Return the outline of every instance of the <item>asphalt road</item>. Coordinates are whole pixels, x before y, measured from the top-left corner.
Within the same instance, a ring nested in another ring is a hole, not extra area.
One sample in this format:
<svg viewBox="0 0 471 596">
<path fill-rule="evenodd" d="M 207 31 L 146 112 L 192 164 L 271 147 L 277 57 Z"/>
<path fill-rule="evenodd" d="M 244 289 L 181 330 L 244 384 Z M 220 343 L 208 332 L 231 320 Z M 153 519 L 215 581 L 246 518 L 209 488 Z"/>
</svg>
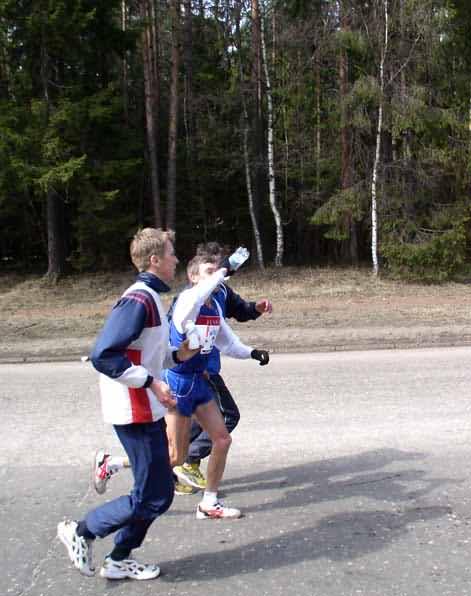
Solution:
<svg viewBox="0 0 471 596">
<path fill-rule="evenodd" d="M 111 431 L 101 423 L 95 374 L 88 363 L 0 365 L 0 595 L 47 596 L 146 594 L 207 596 L 246 595 L 321 596 L 360 595 L 403 596 L 471 595 L 471 500 L 469 491 L 471 458 L 471 348 L 424 350 L 275 355 L 269 367 L 260 368 L 254 361 L 224 361 L 225 378 L 242 410 L 242 421 L 236 430 L 224 487 L 227 502 L 243 509 L 245 517 L 236 521 L 197 521 L 193 515 L 199 496 L 176 497 L 171 511 L 153 525 L 139 558 L 162 565 L 162 577 L 152 582 L 107 582 L 99 578 L 85 578 L 71 567 L 62 545 L 55 539 L 56 523 L 65 517 L 77 518 L 101 499 L 89 487 L 91 456 L 98 445 L 119 449 Z M 112 480 L 106 498 L 126 492 L 131 480 L 126 471 Z M 109 538 L 96 545 L 96 557 L 99 561 L 111 546 Z"/>
</svg>

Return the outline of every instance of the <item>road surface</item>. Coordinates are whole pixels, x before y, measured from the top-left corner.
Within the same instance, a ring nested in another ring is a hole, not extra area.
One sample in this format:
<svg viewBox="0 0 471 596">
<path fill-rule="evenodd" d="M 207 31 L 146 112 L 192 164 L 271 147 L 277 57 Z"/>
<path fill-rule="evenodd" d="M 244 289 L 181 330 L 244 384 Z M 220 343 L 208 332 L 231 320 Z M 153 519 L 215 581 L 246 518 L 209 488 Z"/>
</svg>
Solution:
<svg viewBox="0 0 471 596">
<path fill-rule="evenodd" d="M 152 582 L 108 582 L 98 577 L 87 579 L 71 567 L 61 544 L 55 539 L 56 523 L 65 517 L 77 518 L 102 499 L 89 488 L 91 456 L 98 445 L 120 450 L 111 430 L 101 422 L 96 375 L 89 364 L 79 362 L 17 365 L 0 365 L 0 552 L 1 558 L 0 595 L 47 596 L 146 594 L 208 596 L 244 595 L 295 596 L 454 596 L 471 594 L 471 513 L 470 486 L 471 446 L 471 348 L 274 355 L 269 366 L 261 368 L 253 361 L 224 361 L 224 376 L 240 406 L 242 419 L 235 433 L 223 490 L 227 503 L 241 508 L 246 516 L 238 521 L 197 521 L 193 515 L 199 495 L 176 497 L 171 511 L 154 524 L 140 553 L 140 559 L 161 564 L 162 577 Z M 112 498 L 128 490 L 131 475 L 125 472 L 112 479 L 105 497 Z M 96 543 L 97 563 L 110 550 L 110 538 Z"/>
</svg>

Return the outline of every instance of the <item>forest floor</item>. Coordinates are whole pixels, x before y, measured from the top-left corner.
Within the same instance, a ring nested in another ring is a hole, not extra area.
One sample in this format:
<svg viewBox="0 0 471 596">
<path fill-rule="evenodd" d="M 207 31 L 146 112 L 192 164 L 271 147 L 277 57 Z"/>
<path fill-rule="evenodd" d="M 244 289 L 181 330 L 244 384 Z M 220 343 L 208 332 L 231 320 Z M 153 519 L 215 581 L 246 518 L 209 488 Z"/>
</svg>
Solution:
<svg viewBox="0 0 471 596">
<path fill-rule="evenodd" d="M 255 270 L 242 272 L 231 280 L 231 286 L 247 300 L 269 297 L 275 306 L 273 314 L 245 324 L 233 323 L 233 327 L 244 341 L 254 346 L 267 348 L 274 352 L 297 352 L 443 346 L 471 345 L 471 289 L 468 283 L 449 283 L 437 285 L 424 285 L 374 277 L 366 270 L 323 268 L 285 268 L 281 270 L 269 269 L 263 274 Z M 0 358 L 4 361 L 64 360 L 77 358 L 88 353 L 110 307 L 120 294 L 133 281 L 134 273 L 130 271 L 125 273 L 70 276 L 54 286 L 47 286 L 40 277 L 0 276 Z M 173 287 L 183 287 L 184 277 L 180 274 Z M 164 300 L 168 304 L 171 298 L 169 294 Z"/>
</svg>

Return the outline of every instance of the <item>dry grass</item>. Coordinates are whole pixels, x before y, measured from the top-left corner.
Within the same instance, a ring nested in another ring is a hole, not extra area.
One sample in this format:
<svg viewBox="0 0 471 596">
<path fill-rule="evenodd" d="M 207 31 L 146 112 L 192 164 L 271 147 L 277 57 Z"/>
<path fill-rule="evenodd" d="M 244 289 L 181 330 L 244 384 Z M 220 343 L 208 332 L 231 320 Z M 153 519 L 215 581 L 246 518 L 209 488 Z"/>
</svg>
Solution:
<svg viewBox="0 0 471 596">
<path fill-rule="evenodd" d="M 326 337 L 333 332 L 360 330 L 429 327 L 471 326 L 471 293 L 468 285 L 455 283 L 432 286 L 400 282 L 386 279 L 376 279 L 366 270 L 322 268 L 285 268 L 268 270 L 263 274 L 254 270 L 243 271 L 231 280 L 231 286 L 247 300 L 255 300 L 262 297 L 269 297 L 275 306 L 273 315 L 245 325 L 234 324 L 234 328 L 245 337 L 249 334 L 260 338 L 267 337 L 290 329 L 303 336 L 302 345 L 306 343 L 306 334 L 311 333 L 318 343 L 322 331 Z M 60 346 L 61 342 L 80 345 L 80 339 L 90 342 L 99 329 L 111 305 L 134 278 L 134 273 L 130 271 L 113 274 L 84 275 L 66 278 L 55 286 L 47 286 L 40 277 L 0 276 L 0 348 L 4 354 L 21 343 L 23 352 L 29 343 Z M 184 286 L 185 280 L 181 273 L 175 283 L 176 288 Z"/>
</svg>

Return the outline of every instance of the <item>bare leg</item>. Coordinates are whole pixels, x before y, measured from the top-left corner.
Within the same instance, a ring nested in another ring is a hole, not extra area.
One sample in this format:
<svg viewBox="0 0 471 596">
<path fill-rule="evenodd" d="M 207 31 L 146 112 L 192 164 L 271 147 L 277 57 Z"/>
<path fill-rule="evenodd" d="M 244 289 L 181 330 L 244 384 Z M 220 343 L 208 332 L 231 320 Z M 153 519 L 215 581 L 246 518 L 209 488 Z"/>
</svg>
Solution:
<svg viewBox="0 0 471 596">
<path fill-rule="evenodd" d="M 196 409 L 195 416 L 199 424 L 208 434 L 212 442 L 213 447 L 208 461 L 207 474 L 207 482 L 206 491 L 217 492 L 224 472 L 227 454 L 231 444 L 231 438 L 228 432 L 221 414 L 214 400 L 211 401 L 201 405 Z"/>
<path fill-rule="evenodd" d="M 169 448 L 170 463 L 172 467 L 183 464 L 187 456 L 190 438 L 191 422 L 191 417 L 182 416 L 175 409 L 174 411 L 168 412 L 165 418 L 167 426 L 167 433 Z"/>
</svg>

